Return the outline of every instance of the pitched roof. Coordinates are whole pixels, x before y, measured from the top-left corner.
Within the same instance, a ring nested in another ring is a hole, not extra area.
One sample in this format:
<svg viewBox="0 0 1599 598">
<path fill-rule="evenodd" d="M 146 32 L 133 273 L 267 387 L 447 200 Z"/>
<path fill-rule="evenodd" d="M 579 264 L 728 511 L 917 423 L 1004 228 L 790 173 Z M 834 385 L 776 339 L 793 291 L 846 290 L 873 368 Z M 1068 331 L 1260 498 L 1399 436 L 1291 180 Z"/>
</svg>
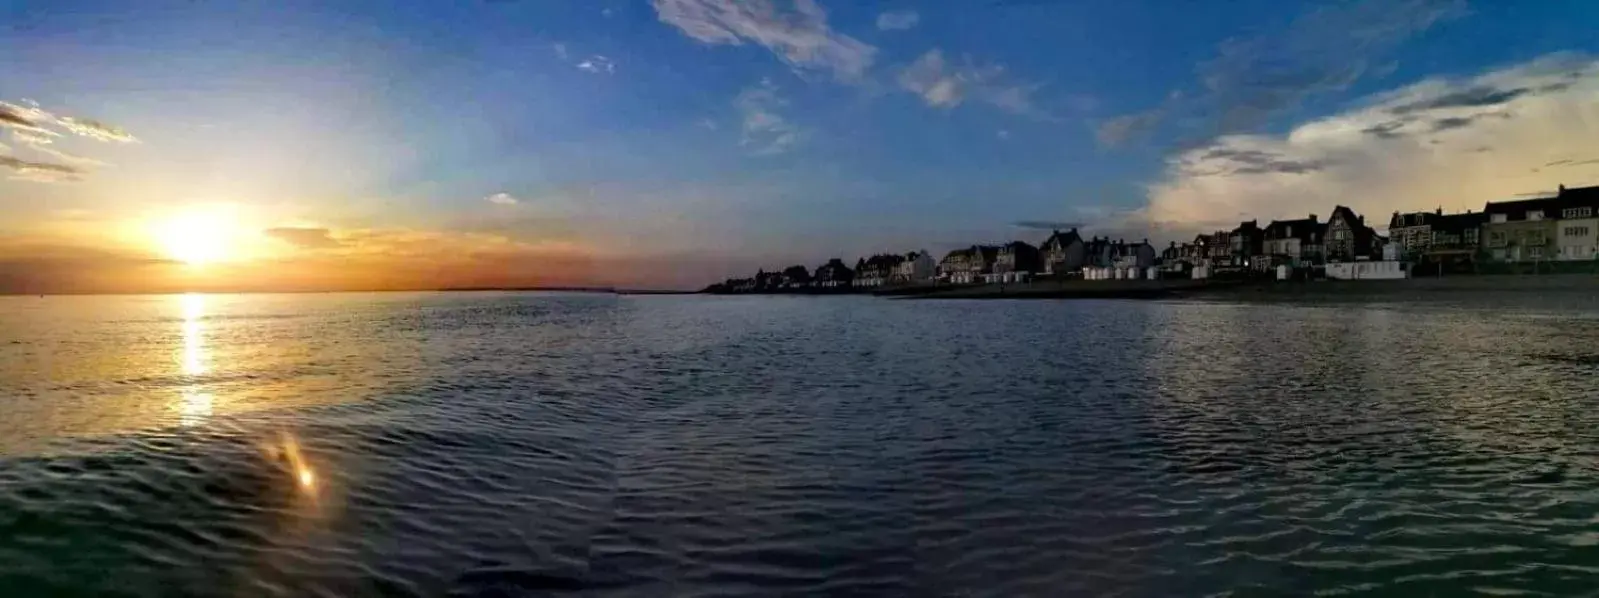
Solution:
<svg viewBox="0 0 1599 598">
<path fill-rule="evenodd" d="M 1393 228 L 1419 226 L 1427 225 L 1432 223 L 1442 216 L 1441 210 L 1430 212 L 1413 212 L 1405 213 L 1395 212 L 1390 221 L 1389 228 Z"/>
<path fill-rule="evenodd" d="M 1269 239 L 1280 239 L 1297 238 L 1306 242 L 1311 241 L 1311 234 L 1319 229 L 1322 224 L 1315 217 L 1301 219 L 1287 220 L 1273 220 L 1265 229 L 1264 238 Z"/>
<path fill-rule="evenodd" d="M 1540 197 L 1538 198 L 1493 202 L 1487 202 L 1484 208 L 1484 212 L 1490 214 L 1499 214 L 1504 215 L 1506 220 L 1513 221 L 1526 219 L 1526 213 L 1536 211 L 1543 212 L 1547 218 L 1550 209 L 1554 209 L 1558 200 L 1557 197 Z"/>
<path fill-rule="evenodd" d="M 1470 212 L 1472 213 L 1452 214 L 1435 217 L 1432 222 L 1431 229 L 1435 231 L 1450 233 L 1458 233 L 1468 229 L 1478 227 L 1489 220 L 1489 215 L 1484 212 Z"/>
<path fill-rule="evenodd" d="M 1351 208 L 1341 205 L 1336 205 L 1328 220 L 1329 225 L 1333 221 L 1340 218 L 1354 227 L 1358 226 L 1360 222 L 1360 216 L 1355 213 Z"/>
<path fill-rule="evenodd" d="M 1060 247 L 1065 247 L 1069 246 L 1075 242 L 1082 242 L 1082 238 L 1074 227 L 1064 234 L 1058 230 L 1053 231 L 1051 235 L 1038 246 L 1041 248 L 1046 248 L 1051 246 L 1052 242 L 1058 243 Z"/>
</svg>

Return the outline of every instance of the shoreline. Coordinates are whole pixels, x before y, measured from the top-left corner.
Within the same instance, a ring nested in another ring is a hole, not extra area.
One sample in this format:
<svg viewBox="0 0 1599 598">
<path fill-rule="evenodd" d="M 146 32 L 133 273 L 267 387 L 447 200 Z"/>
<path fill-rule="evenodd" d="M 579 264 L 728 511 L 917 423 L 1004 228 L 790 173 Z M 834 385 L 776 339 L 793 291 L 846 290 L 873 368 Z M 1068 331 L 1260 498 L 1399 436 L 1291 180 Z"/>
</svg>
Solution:
<svg viewBox="0 0 1599 598">
<path fill-rule="evenodd" d="M 1599 275 L 1580 273 L 1559 274 L 1495 274 L 1428 277 L 1394 280 L 1340 280 L 1284 281 L 1252 279 L 1240 280 L 1193 280 L 1187 279 L 1103 281 L 1038 281 L 1022 283 L 856 289 L 796 289 L 784 291 L 752 293 L 700 293 L 715 296 L 871 296 L 894 300 L 1059 300 L 1084 299 L 1171 300 L 1266 302 L 1337 302 L 1426 301 L 1534 294 L 1547 294 L 1573 299 L 1591 298 L 1599 303 Z"/>
<path fill-rule="evenodd" d="M 1433 301 L 1469 296 L 1474 297 L 1533 294 L 1563 295 L 1574 298 L 1586 296 L 1599 300 L 1599 276 L 1588 274 L 1555 274 L 1533 275 L 1506 274 L 1402 279 L 1398 280 L 1325 280 L 1303 281 L 1249 280 L 1225 281 L 1077 281 L 1030 283 L 1023 285 L 988 285 L 902 297 L 909 299 L 1103 299 L 1296 302 Z"/>
</svg>

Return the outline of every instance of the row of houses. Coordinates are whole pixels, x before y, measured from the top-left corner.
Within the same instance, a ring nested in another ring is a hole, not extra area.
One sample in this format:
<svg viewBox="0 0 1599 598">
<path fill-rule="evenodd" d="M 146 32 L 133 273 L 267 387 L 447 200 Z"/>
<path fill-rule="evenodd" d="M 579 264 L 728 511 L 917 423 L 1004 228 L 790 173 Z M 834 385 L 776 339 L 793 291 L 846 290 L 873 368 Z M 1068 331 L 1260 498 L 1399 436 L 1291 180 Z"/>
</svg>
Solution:
<svg viewBox="0 0 1599 598">
<path fill-rule="evenodd" d="M 1381 260 L 1388 240 L 1365 222 L 1365 218 L 1346 206 L 1335 206 L 1325 223 L 1316 213 L 1300 219 L 1275 220 L 1262 227 L 1257 220 L 1244 221 L 1234 229 L 1199 235 L 1191 242 L 1179 244 L 1174 242 L 1160 253 L 1162 269 L 1173 271 L 1201 267 L 1214 271 L 1231 269 L 1266 272 L 1281 266 L 1297 267 L 1338 262 Z"/>
<path fill-rule="evenodd" d="M 1001 245 L 977 245 L 949 252 L 940 262 L 936 277 L 939 281 L 960 284 L 980 282 L 1022 282 L 1038 276 L 1059 277 L 1076 274 L 1089 267 L 1133 267 L 1146 268 L 1155 264 L 1157 256 L 1153 246 L 1146 240 L 1134 243 L 1097 237 L 1085 240 L 1075 228 L 1064 232 L 1055 229 L 1038 247 L 1018 240 Z"/>
<path fill-rule="evenodd" d="M 1441 208 L 1430 212 L 1392 213 L 1385 237 L 1367 223 L 1365 217 L 1344 206 L 1336 206 L 1324 223 L 1315 213 L 1301 219 L 1275 220 L 1263 227 L 1255 220 L 1240 223 L 1235 229 L 1197 236 L 1191 243 L 1173 243 L 1160 254 L 1163 269 L 1170 271 L 1198 267 L 1212 271 L 1231 269 L 1264 272 L 1283 266 L 1294 268 L 1358 262 L 1393 262 L 1408 267 L 1418 265 L 1458 268 L 1461 264 L 1557 261 L 1588 261 L 1599 259 L 1599 187 L 1571 188 L 1560 187 L 1554 195 L 1509 201 L 1488 202 L 1482 210 L 1446 215 Z"/>
<path fill-rule="evenodd" d="M 831 290 L 849 288 L 864 288 L 923 283 L 934 279 L 936 265 L 927 251 L 913 251 L 905 254 L 880 254 L 858 259 L 853 269 L 836 257 L 811 271 L 802 265 L 794 265 L 775 272 L 759 271 L 753 278 L 734 278 L 711 286 L 706 290 L 714 292 L 768 292 L 807 289 Z"/>
<path fill-rule="evenodd" d="M 1433 212 L 1394 213 L 1388 231 L 1404 260 L 1427 264 L 1479 258 L 1492 262 L 1514 263 L 1552 261 L 1588 261 L 1599 259 L 1599 186 L 1569 189 L 1561 185 L 1555 195 L 1512 201 L 1488 202 L 1482 211 L 1445 215 L 1440 209 Z"/>
<path fill-rule="evenodd" d="M 1483 210 L 1447 215 L 1441 210 L 1392 214 L 1385 236 L 1368 224 L 1365 217 L 1344 205 L 1335 206 L 1324 222 L 1316 213 L 1304 218 L 1271 221 L 1262 227 L 1258 220 L 1243 221 L 1234 229 L 1198 235 L 1190 242 L 1173 242 L 1159 252 L 1146 240 L 1131 243 L 1099 237 L 1085 238 L 1075 229 L 1053 232 L 1036 246 L 1019 240 L 997 245 L 979 244 L 950 251 L 937 261 L 925 250 L 896 254 L 880 254 L 858 259 L 853 269 L 837 257 L 811 271 L 795 265 L 778 272 L 760 272 L 753 278 L 728 280 L 712 288 L 736 292 L 806 289 L 868 288 L 932 283 L 1022 282 L 1037 277 L 1076 277 L 1091 269 L 1142 270 L 1156 267 L 1167 272 L 1203 272 L 1205 276 L 1227 271 L 1258 273 L 1310 267 L 1324 268 L 1329 277 L 1403 277 L 1417 265 L 1457 268 L 1461 263 L 1496 262 L 1589 261 L 1599 259 L 1599 186 L 1569 189 L 1561 185 L 1554 195 L 1510 201 L 1488 202 Z"/>
</svg>

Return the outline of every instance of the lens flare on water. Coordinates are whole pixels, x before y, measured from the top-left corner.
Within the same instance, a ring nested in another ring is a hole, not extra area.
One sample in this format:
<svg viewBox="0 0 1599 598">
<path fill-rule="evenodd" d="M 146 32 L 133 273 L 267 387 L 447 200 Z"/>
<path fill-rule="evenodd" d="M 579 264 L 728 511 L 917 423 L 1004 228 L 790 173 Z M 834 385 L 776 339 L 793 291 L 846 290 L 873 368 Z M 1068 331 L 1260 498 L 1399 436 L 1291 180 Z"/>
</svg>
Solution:
<svg viewBox="0 0 1599 598">
<path fill-rule="evenodd" d="M 293 479 L 300 489 L 308 493 L 315 493 L 317 478 L 315 471 L 305 459 L 297 439 L 287 432 L 282 432 L 278 455 L 288 466 Z"/>
</svg>

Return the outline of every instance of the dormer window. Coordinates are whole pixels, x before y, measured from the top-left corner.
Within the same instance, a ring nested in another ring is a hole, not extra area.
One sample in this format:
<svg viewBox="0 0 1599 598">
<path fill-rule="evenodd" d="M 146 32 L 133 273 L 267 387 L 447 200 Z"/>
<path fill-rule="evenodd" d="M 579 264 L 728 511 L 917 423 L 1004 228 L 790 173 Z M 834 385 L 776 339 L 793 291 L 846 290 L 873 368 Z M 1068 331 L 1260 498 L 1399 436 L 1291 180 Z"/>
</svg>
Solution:
<svg viewBox="0 0 1599 598">
<path fill-rule="evenodd" d="M 1542 210 L 1534 210 L 1526 212 L 1526 220 L 1531 221 L 1535 221 L 1542 220 L 1543 214 Z"/>
</svg>

